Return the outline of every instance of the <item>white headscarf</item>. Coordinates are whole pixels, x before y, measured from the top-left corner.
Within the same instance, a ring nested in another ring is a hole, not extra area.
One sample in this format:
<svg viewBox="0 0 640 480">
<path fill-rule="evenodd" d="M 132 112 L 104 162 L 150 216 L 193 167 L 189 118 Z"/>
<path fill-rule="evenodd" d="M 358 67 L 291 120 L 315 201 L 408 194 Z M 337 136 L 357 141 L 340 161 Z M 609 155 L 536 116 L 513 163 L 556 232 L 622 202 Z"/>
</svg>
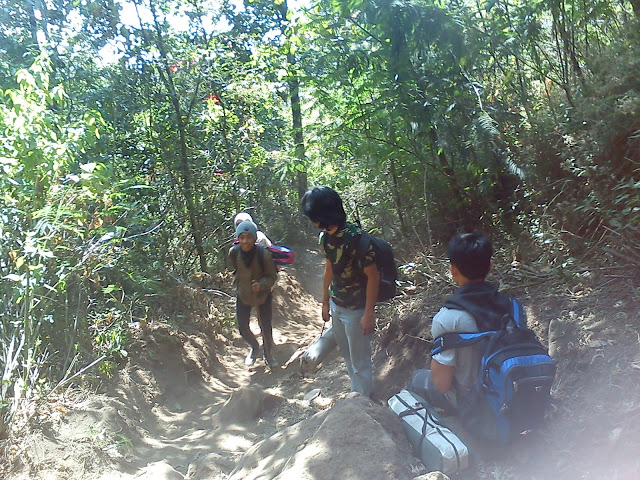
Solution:
<svg viewBox="0 0 640 480">
<path fill-rule="evenodd" d="M 245 212 L 240 212 L 235 216 L 234 223 L 234 227 L 236 227 L 242 222 L 247 220 L 253 222 L 251 215 Z"/>
</svg>

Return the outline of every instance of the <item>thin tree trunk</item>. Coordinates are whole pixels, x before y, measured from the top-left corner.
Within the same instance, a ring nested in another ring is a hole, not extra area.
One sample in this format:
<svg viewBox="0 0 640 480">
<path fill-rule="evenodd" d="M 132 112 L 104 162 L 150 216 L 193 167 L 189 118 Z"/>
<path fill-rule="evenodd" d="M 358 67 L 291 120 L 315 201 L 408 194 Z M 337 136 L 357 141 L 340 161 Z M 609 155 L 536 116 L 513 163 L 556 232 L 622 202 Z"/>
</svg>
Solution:
<svg viewBox="0 0 640 480">
<path fill-rule="evenodd" d="M 463 198 L 461 190 L 455 179 L 455 173 L 448 161 L 446 155 L 442 149 L 440 149 L 438 136 L 435 128 L 430 128 L 429 131 L 430 143 L 431 151 L 437 161 L 440 165 L 443 173 L 444 173 L 448 180 L 449 187 L 454 197 L 461 200 Z"/>
<path fill-rule="evenodd" d="M 454 170 L 442 148 L 441 150 L 437 131 L 433 127 L 429 129 L 430 145 L 430 149 L 435 161 L 440 164 L 441 170 L 445 176 L 453 199 L 453 211 L 451 213 L 456 225 L 468 216 L 468 212 L 466 211 L 464 206 L 467 201 L 467 197 L 460 186 L 457 182 Z"/>
<path fill-rule="evenodd" d="M 399 182 L 395 162 L 396 164 L 395 160 L 392 156 L 389 162 L 389 170 L 391 174 L 393 185 L 393 195 L 397 214 L 400 222 L 401 230 L 404 236 L 408 238 L 408 232 L 405 221 L 403 211 L 404 211 L 399 190 Z"/>
<path fill-rule="evenodd" d="M 235 167 L 231 153 L 231 144 L 228 135 L 227 110 L 224 101 L 221 101 L 220 105 L 222 106 L 223 112 L 220 130 L 224 145 L 224 153 L 227 171 L 235 171 Z M 232 198 L 235 212 L 239 212 L 241 207 L 240 197 L 237 182 L 233 181 Z"/>
<path fill-rule="evenodd" d="M 200 268 L 203 272 L 207 272 L 207 264 L 194 200 L 193 199 L 193 190 L 187 145 L 186 131 L 180 103 L 172 81 L 167 58 L 167 53 L 163 38 L 161 29 L 157 18 L 155 9 L 152 10 L 158 43 L 157 42 L 161 57 L 163 61 L 163 69 L 158 69 L 159 75 L 168 92 L 176 117 L 176 122 L 179 138 L 179 144 L 180 166 L 183 182 L 183 194 L 185 198 L 186 206 L 189 219 L 191 226 L 191 233 L 199 260 Z"/>
<path fill-rule="evenodd" d="M 300 83 L 297 74 L 293 74 L 289 84 L 291 100 L 292 117 L 293 125 L 293 136 L 295 147 L 295 157 L 304 165 L 305 163 L 306 153 L 303 134 L 302 117 L 299 94 L 299 87 Z M 298 171 L 296 180 L 299 199 L 301 199 L 307 190 L 307 175 L 306 171 Z M 295 60 L 292 54 L 287 54 L 290 67 L 295 66 Z"/>
<path fill-rule="evenodd" d="M 37 17 L 36 17 L 34 8 L 34 4 L 33 0 L 26 0 L 25 4 L 29 17 L 29 21 L 33 45 L 39 49 L 40 51 L 40 47 L 38 39 L 38 32 L 39 30 Z M 47 32 L 43 32 L 46 37 Z"/>
<path fill-rule="evenodd" d="M 515 62 L 517 75 L 517 86 L 514 84 L 514 88 L 519 92 L 520 100 L 529 121 L 533 118 L 529 97 L 529 91 L 525 83 L 526 74 L 523 72 L 522 63 L 518 55 L 514 53 L 513 57 Z M 509 22 L 510 23 L 514 24 L 516 23 L 512 20 L 508 2 L 503 2 L 502 7 Z M 492 45 L 491 52 L 494 61 L 505 75 L 506 73 Z M 484 23 L 484 17 L 479 2 L 476 0 L 476 6 L 481 17 Z M 486 26 L 482 28 L 486 30 Z"/>
<path fill-rule="evenodd" d="M 431 253 L 433 248 L 433 244 L 431 227 L 430 220 L 430 214 L 429 201 L 427 189 L 427 169 L 425 166 L 424 170 L 423 191 L 424 202 L 425 208 L 425 213 L 427 225 L 428 247 L 429 254 Z"/>
<path fill-rule="evenodd" d="M 583 82 L 583 73 L 577 59 L 575 45 L 575 38 L 572 22 L 568 21 L 565 2 L 563 0 L 560 5 L 563 21 L 560 26 L 561 28 L 561 33 L 563 40 L 564 48 L 574 71 L 579 80 Z M 571 32 L 567 31 L 567 24 L 571 30 Z"/>
<path fill-rule="evenodd" d="M 293 139 L 295 147 L 295 156 L 302 165 L 306 165 L 306 150 L 304 140 L 302 116 L 299 93 L 300 81 L 297 71 L 296 58 L 289 47 L 287 51 L 288 77 L 288 84 L 292 115 Z M 298 193 L 298 197 L 300 200 L 308 188 L 306 169 L 297 172 L 296 179 L 296 185 Z M 288 8 L 286 0 L 284 0 L 277 8 L 280 15 L 280 28 L 283 36 L 287 37 L 285 22 L 287 22 Z"/>
<path fill-rule="evenodd" d="M 560 10 L 561 6 L 558 3 L 552 2 L 551 8 L 553 20 L 553 27 L 555 34 L 556 47 L 562 72 L 562 81 L 561 85 L 564 91 L 570 106 L 575 107 L 572 97 L 570 82 L 570 72 L 569 63 L 571 62 L 574 68 L 575 54 L 571 60 L 571 48 L 564 24 L 565 18 L 560 16 Z"/>
</svg>

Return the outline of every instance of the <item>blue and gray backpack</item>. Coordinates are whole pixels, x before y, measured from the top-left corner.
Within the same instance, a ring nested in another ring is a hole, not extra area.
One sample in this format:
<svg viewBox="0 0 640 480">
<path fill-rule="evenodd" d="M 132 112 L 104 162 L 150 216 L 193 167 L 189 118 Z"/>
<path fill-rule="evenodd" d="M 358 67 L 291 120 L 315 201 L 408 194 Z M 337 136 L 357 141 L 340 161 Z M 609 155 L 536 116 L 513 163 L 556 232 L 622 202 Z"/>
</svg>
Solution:
<svg viewBox="0 0 640 480">
<path fill-rule="evenodd" d="M 555 378 L 556 366 L 545 347 L 539 341 L 535 333 L 526 326 L 521 304 L 512 298 L 512 315 L 504 315 L 501 329 L 472 333 L 447 333 L 435 339 L 431 352 L 432 356 L 449 349 L 464 347 L 484 341 L 486 345 L 482 358 L 480 372 L 471 392 L 459 407 L 459 414 L 464 425 L 473 433 L 479 434 L 492 441 L 506 444 L 522 433 L 538 428 L 544 420 L 545 412 L 550 402 L 550 390 Z M 473 428 L 478 425 L 477 416 L 481 411 L 487 411 L 494 428 Z"/>
</svg>

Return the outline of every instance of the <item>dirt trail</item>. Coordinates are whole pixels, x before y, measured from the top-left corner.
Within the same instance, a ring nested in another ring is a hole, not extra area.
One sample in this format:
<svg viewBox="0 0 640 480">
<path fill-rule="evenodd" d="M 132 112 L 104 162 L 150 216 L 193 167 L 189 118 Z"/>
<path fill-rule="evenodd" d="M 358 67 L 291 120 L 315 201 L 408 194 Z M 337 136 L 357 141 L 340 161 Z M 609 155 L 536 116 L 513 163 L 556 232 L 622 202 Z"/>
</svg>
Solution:
<svg viewBox="0 0 640 480">
<path fill-rule="evenodd" d="M 425 469 L 408 455 L 409 446 L 382 402 L 403 387 L 413 369 L 428 363 L 429 319 L 452 288 L 445 278 L 431 272 L 427 290 L 414 295 L 409 288 L 390 310 L 381 309 L 375 356 L 377 404 L 361 398 L 348 398 L 349 379 L 336 350 L 315 373 L 302 374 L 297 357 L 320 333 L 319 307 L 323 262 L 314 250 L 297 249 L 296 265 L 283 271 L 274 295 L 274 323 L 275 355 L 282 367 L 268 369 L 261 360 L 250 370 L 242 363 L 248 348 L 236 332 L 226 335 L 207 324 L 189 321 L 178 326 L 160 323 L 139 327 L 128 365 L 100 388 L 103 394 L 70 393 L 63 400 L 42 407 L 36 431 L 22 442 L 21 451 L 6 480 L 131 480 L 198 480 L 303 479 L 409 480 Z M 606 290 L 596 284 L 567 288 L 561 278 L 550 295 L 549 278 L 536 286 L 516 292 L 526 306 L 531 325 L 547 340 L 559 366 L 549 427 L 523 450 L 515 447 L 492 458 L 479 459 L 461 479 L 565 479 L 600 478 L 627 480 L 640 479 L 640 440 L 636 432 L 640 427 L 640 315 L 639 278 Z M 502 285 L 517 283 L 517 272 L 510 268 L 499 273 Z"/>
<path fill-rule="evenodd" d="M 198 325 L 188 325 L 182 330 L 163 325 L 143 330 L 132 347 L 135 351 L 131 362 L 105 389 L 112 389 L 111 395 L 91 395 L 75 399 L 68 407 L 58 406 L 48 412 L 44 429 L 28 439 L 28 448 L 14 467 L 10 479 L 63 478 L 84 479 L 174 478 L 173 470 L 191 479 L 208 478 L 225 478 L 238 460 L 253 444 L 283 428 L 326 408 L 349 390 L 346 372 L 334 353 L 327 362 L 327 366 L 312 376 L 303 376 L 297 358 L 321 332 L 318 301 L 322 280 L 323 262 L 314 251 L 297 251 L 297 264 L 282 271 L 274 295 L 274 340 L 277 346 L 274 353 L 281 366 L 270 370 L 261 359 L 250 369 L 242 363 L 248 347 L 235 332 L 230 339 L 218 334 L 213 339 L 198 329 Z M 313 389 L 320 389 L 312 402 L 303 399 Z M 250 325 L 259 336 L 259 328 L 254 317 Z"/>
</svg>

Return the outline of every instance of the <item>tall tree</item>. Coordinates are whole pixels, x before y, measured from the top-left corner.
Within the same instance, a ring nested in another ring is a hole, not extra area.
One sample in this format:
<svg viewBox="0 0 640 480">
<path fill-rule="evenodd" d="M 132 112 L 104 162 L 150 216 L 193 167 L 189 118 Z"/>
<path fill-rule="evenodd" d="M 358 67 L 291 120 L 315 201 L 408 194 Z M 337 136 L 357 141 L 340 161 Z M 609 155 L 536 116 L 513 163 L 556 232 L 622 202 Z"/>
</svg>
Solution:
<svg viewBox="0 0 640 480">
<path fill-rule="evenodd" d="M 300 89 L 301 85 L 301 78 L 295 51 L 302 45 L 302 40 L 299 35 L 297 21 L 295 14 L 288 6 L 286 0 L 276 0 L 275 2 L 265 1 L 257 1 L 245 2 L 244 6 L 245 10 L 234 17 L 234 28 L 231 33 L 240 37 L 247 36 L 253 39 L 261 39 L 262 46 L 256 50 L 256 55 L 260 57 L 259 62 L 269 70 L 264 74 L 277 84 L 283 80 L 289 102 L 291 115 L 291 126 L 290 130 L 293 147 L 293 158 L 289 170 L 294 176 L 295 189 L 299 199 L 307 189 L 307 163 Z M 282 80 L 279 72 L 284 72 Z"/>
<path fill-rule="evenodd" d="M 152 18 L 151 28 L 142 28 L 142 32 L 149 46 L 157 47 L 160 61 L 155 67 L 159 78 L 164 86 L 173 109 L 176 130 L 179 162 L 179 169 L 183 184 L 183 195 L 191 228 L 191 233 L 199 261 L 200 269 L 205 272 L 207 271 L 207 262 L 202 240 L 202 233 L 198 218 L 197 206 L 194 201 L 194 197 L 189 150 L 187 143 L 186 122 L 188 121 L 185 117 L 180 99 L 172 78 L 172 70 L 176 70 L 179 66 L 170 60 L 165 38 L 167 26 L 167 21 L 163 14 L 161 19 L 160 5 L 155 0 L 150 0 L 148 5 Z M 196 82 L 191 95 L 191 103 L 199 94 L 199 82 Z M 136 3 L 139 23 L 142 27 L 145 23 L 140 13 L 141 4 Z"/>
<path fill-rule="evenodd" d="M 293 140 L 295 147 L 295 155 L 298 160 L 299 164 L 296 175 L 296 181 L 299 200 L 307 190 L 306 154 L 305 149 L 302 112 L 300 97 L 300 81 L 295 54 L 295 50 L 296 40 L 300 41 L 295 35 L 294 29 L 291 23 L 292 14 L 287 5 L 287 0 L 283 0 L 275 3 L 279 16 L 280 30 L 285 40 L 283 48 L 285 49 L 288 68 L 287 77 L 292 116 L 293 132 Z"/>
</svg>

